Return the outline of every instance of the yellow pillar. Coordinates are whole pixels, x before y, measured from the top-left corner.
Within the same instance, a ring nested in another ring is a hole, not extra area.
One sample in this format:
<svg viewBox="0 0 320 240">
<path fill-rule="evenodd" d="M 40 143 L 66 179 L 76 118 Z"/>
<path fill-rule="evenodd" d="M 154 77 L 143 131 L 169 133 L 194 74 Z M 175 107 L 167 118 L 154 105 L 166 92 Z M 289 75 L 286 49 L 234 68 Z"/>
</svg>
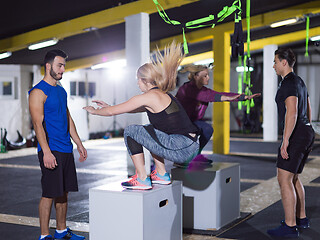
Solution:
<svg viewBox="0 0 320 240">
<path fill-rule="evenodd" d="M 214 31 L 213 47 L 214 57 L 214 70 L 213 77 L 214 75 L 213 85 L 215 91 L 222 92 L 230 92 L 230 33 L 224 31 L 219 29 L 219 31 Z M 229 154 L 230 128 L 230 103 L 226 102 L 215 102 L 213 105 L 213 125 L 214 129 L 213 138 L 213 149 L 214 153 L 223 154 Z"/>
</svg>

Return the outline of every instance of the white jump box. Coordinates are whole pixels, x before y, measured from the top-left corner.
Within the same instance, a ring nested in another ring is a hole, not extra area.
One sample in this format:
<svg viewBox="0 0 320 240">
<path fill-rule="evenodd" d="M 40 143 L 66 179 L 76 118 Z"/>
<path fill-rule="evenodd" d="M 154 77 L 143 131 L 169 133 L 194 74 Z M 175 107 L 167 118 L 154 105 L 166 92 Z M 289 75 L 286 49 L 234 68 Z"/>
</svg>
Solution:
<svg viewBox="0 0 320 240">
<path fill-rule="evenodd" d="M 113 183 L 90 189 L 89 192 L 89 211 L 90 233 L 90 240 L 102 240 L 106 239 L 129 240 L 158 240 L 178 240 L 182 239 L 182 183 L 179 181 L 175 181 L 170 185 L 154 185 L 153 189 L 145 191 L 135 190 L 125 190 L 121 187 L 120 182 Z"/>
<path fill-rule="evenodd" d="M 240 217 L 240 165 L 236 163 L 214 162 L 212 167 L 200 170 L 192 170 L 177 168 L 171 169 L 172 179 L 175 180 L 179 180 L 183 182 L 183 228 L 189 229 L 206 230 L 218 230 L 222 227 Z"/>
</svg>

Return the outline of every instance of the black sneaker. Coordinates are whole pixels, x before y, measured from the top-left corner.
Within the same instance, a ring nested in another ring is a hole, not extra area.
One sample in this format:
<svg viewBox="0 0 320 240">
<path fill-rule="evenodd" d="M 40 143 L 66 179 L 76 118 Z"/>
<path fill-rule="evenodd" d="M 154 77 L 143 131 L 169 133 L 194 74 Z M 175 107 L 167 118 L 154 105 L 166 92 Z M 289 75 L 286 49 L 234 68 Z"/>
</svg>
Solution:
<svg viewBox="0 0 320 240">
<path fill-rule="evenodd" d="M 270 236 L 281 237 L 294 238 L 298 238 L 299 236 L 299 232 L 297 227 L 296 226 L 290 227 L 283 221 L 279 227 L 272 229 L 267 230 L 267 232 Z"/>
</svg>

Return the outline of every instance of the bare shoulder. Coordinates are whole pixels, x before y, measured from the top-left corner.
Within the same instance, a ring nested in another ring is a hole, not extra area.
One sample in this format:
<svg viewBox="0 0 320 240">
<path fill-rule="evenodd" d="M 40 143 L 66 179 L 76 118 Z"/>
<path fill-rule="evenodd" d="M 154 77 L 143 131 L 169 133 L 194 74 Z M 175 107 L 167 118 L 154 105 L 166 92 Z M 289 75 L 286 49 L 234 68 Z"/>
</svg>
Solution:
<svg viewBox="0 0 320 240">
<path fill-rule="evenodd" d="M 170 104 L 171 100 L 171 99 L 168 94 L 164 93 L 160 91 L 150 91 L 146 93 L 147 107 L 151 108 L 151 112 L 159 112 L 161 111 Z"/>
<path fill-rule="evenodd" d="M 30 92 L 29 98 L 29 101 L 45 101 L 47 97 L 42 90 L 36 88 L 34 89 Z"/>
<path fill-rule="evenodd" d="M 145 94 L 146 98 L 154 102 L 161 101 L 165 98 L 167 98 L 167 94 L 164 93 L 160 91 L 156 91 L 152 90 L 154 91 L 150 91 L 146 93 Z"/>
</svg>

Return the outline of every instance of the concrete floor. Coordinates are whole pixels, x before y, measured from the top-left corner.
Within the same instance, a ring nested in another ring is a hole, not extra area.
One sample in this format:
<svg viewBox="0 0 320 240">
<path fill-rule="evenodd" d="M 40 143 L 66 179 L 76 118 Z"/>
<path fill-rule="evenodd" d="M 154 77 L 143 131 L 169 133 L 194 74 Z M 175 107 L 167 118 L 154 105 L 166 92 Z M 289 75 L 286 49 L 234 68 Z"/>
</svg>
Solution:
<svg viewBox="0 0 320 240">
<path fill-rule="evenodd" d="M 230 142 L 230 155 L 222 155 L 212 154 L 212 143 L 206 147 L 204 153 L 215 162 L 240 162 L 241 176 L 241 189 L 240 212 L 245 213 L 251 213 L 252 217 L 238 224 L 219 232 L 218 236 L 212 236 L 189 234 L 183 234 L 183 240 L 240 239 L 257 240 L 270 239 L 266 233 L 267 229 L 276 227 L 283 218 L 283 212 L 281 204 L 279 190 L 276 178 L 275 162 L 277 149 L 279 142 L 268 143 L 262 142 L 261 137 L 233 136 Z M 41 193 L 40 184 L 40 172 L 35 148 L 29 148 L 0 154 L 0 240 L 39 239 L 38 208 L 39 197 Z M 88 151 L 88 158 L 86 162 L 80 164 L 77 160 L 78 155 L 75 150 L 76 165 L 78 174 L 79 192 L 70 194 L 68 216 L 68 226 L 76 232 L 89 238 L 89 197 L 88 193 L 90 188 L 125 179 L 127 177 L 126 150 L 122 137 L 105 140 L 92 140 L 84 143 Z M 320 239 L 320 142 L 318 137 L 314 149 L 302 175 L 306 190 L 306 200 L 308 215 L 311 219 L 312 227 L 302 232 L 300 239 Z M 52 210 L 51 227 L 55 227 L 55 212 Z M 168 171 L 172 168 L 172 164 L 167 162 Z M 52 235 L 55 229 L 51 229 Z"/>
</svg>

